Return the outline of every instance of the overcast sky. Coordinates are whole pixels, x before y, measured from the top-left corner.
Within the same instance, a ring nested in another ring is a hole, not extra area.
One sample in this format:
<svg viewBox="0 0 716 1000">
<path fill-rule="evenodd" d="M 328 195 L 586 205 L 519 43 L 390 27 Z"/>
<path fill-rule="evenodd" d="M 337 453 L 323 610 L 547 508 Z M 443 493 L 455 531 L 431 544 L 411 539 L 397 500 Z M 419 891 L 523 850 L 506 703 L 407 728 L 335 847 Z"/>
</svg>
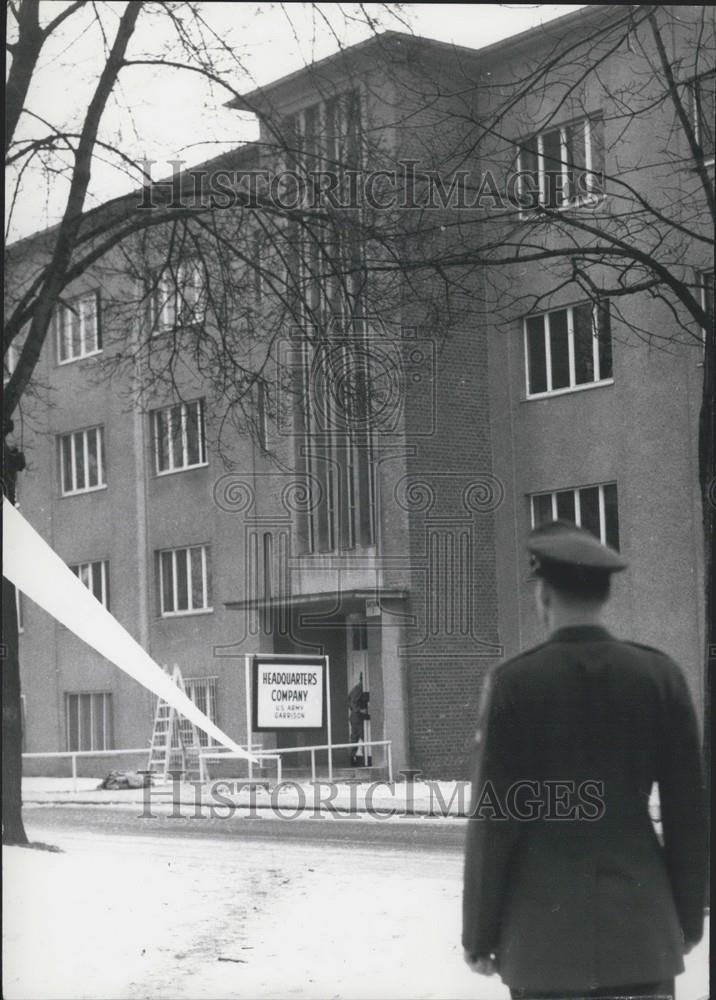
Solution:
<svg viewBox="0 0 716 1000">
<path fill-rule="evenodd" d="M 177 157 L 195 164 L 225 149 L 256 138 L 257 129 L 251 117 L 222 107 L 230 94 L 195 75 L 157 67 L 127 67 L 103 119 L 102 138 L 135 159 L 145 155 L 161 164 Z M 339 38 L 343 45 L 358 42 L 371 33 L 365 24 L 343 16 L 356 10 L 353 4 L 278 4 L 225 2 L 200 4 L 210 32 L 216 34 L 211 46 L 226 45 L 219 58 L 224 76 L 240 93 L 262 85 L 337 51 Z M 404 30 L 450 43 L 481 47 L 576 9 L 580 5 L 505 4 L 364 4 L 364 8 L 385 28 Z M 29 95 L 29 108 L 55 127 L 79 126 L 104 56 L 103 39 L 90 7 L 67 20 L 61 34 L 48 45 Z M 10 188 L 5 201 L 12 213 L 7 236 L 13 240 L 58 221 L 63 209 L 67 186 L 55 175 L 50 175 L 38 165 L 25 173 L 19 197 L 13 202 Z M 136 186 L 137 177 L 129 178 L 125 168 L 99 157 L 93 165 L 91 190 L 87 208 Z M 164 45 L 171 45 L 164 18 L 153 15 L 148 3 L 140 18 L 130 52 L 135 58 L 158 54 Z M 111 36 L 124 3 L 99 4 L 105 31 Z M 24 135 L 35 138 L 45 130 L 35 119 L 27 119 Z M 64 4 L 44 2 L 44 19 L 52 18 Z M 171 172 L 157 166 L 155 177 Z M 8 189 L 15 176 L 8 174 Z"/>
</svg>

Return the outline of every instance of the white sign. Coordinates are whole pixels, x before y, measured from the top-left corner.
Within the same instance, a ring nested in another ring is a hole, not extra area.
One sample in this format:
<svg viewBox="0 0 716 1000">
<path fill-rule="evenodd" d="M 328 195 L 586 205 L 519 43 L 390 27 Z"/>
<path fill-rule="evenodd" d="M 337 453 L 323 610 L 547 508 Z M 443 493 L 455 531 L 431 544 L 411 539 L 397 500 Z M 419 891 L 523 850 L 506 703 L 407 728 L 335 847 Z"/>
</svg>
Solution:
<svg viewBox="0 0 716 1000">
<path fill-rule="evenodd" d="M 321 729 L 324 724 L 323 712 L 324 698 L 324 665 L 314 663 L 258 661 L 254 678 L 255 708 L 255 728 L 259 730 L 302 729 Z"/>
</svg>

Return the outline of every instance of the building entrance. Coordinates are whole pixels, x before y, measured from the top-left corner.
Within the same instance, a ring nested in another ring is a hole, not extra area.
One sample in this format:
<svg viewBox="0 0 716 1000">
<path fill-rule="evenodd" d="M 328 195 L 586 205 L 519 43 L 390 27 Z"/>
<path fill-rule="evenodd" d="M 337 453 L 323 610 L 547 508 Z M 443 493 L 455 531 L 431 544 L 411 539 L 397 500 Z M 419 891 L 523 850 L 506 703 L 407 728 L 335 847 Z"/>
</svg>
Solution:
<svg viewBox="0 0 716 1000">
<path fill-rule="evenodd" d="M 355 766 L 368 766 L 372 763 L 369 749 L 364 745 L 371 740 L 370 707 L 370 685 L 368 659 L 367 624 L 365 618 L 357 614 L 349 614 L 346 618 L 346 652 L 348 703 L 348 724 L 351 742 L 360 740 L 362 744 L 351 750 L 351 763 Z"/>
</svg>

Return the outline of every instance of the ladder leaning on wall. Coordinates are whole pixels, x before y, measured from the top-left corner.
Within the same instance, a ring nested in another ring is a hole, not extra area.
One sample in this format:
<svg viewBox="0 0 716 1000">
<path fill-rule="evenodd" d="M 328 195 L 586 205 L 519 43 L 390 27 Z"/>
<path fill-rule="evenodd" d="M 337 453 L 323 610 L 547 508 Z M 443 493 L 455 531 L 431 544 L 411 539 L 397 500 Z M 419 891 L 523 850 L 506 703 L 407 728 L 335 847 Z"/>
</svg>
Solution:
<svg viewBox="0 0 716 1000">
<path fill-rule="evenodd" d="M 162 699 L 158 699 L 156 707 L 149 755 L 148 770 L 155 777 L 166 783 L 172 773 L 181 772 L 185 781 L 200 781 L 203 777 L 200 754 L 201 748 L 197 726 L 183 716 L 171 705 Z M 175 664 L 172 670 L 171 678 L 181 691 L 187 693 L 179 666 Z"/>
</svg>

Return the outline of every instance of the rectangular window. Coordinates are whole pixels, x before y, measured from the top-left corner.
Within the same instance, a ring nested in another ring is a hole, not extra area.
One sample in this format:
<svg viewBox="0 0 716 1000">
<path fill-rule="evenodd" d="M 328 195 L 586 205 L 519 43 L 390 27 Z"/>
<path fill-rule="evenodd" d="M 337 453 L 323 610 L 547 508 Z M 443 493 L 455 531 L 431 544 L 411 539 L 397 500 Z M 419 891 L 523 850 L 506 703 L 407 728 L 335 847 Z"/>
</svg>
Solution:
<svg viewBox="0 0 716 1000">
<path fill-rule="evenodd" d="M 90 692 L 86 693 L 65 693 L 67 751 L 94 751 L 114 749 L 113 740 L 112 697 L 110 692 Z"/>
<path fill-rule="evenodd" d="M 267 451 L 269 438 L 268 427 L 268 389 L 265 382 L 259 381 L 256 388 L 256 428 L 258 444 L 262 451 Z"/>
<path fill-rule="evenodd" d="M 527 317 L 524 322 L 524 331 L 528 397 L 571 390 L 586 385 L 609 381 L 613 378 L 609 302 L 605 299 L 595 305 L 588 303 Z"/>
<path fill-rule="evenodd" d="M 704 161 L 708 164 L 714 163 L 714 122 L 716 118 L 716 74 L 712 72 L 700 76 L 691 81 L 689 85 L 692 121 L 696 140 L 701 148 Z"/>
<path fill-rule="evenodd" d="M 208 545 L 187 547 L 157 552 L 157 566 L 160 612 L 163 617 L 211 610 L 211 584 L 210 553 Z"/>
<path fill-rule="evenodd" d="M 173 266 L 166 267 L 155 279 L 152 297 L 152 316 L 153 332 L 158 333 L 166 330 L 201 324 L 204 319 L 206 308 L 207 292 L 204 268 L 199 261 L 185 261 Z"/>
<path fill-rule="evenodd" d="M 69 565 L 70 569 L 93 594 L 102 605 L 109 610 L 109 560 L 103 560 L 86 563 Z"/>
<path fill-rule="evenodd" d="M 59 436 L 60 476 L 61 493 L 67 495 L 98 489 L 106 485 L 104 473 L 104 446 L 103 427 L 99 426 Z"/>
<path fill-rule="evenodd" d="M 365 402 L 370 392 L 369 347 L 363 330 L 352 323 L 352 334 L 318 347 L 306 343 L 291 349 L 292 368 L 295 376 L 294 421 L 296 440 L 302 442 L 298 456 L 298 473 L 303 476 L 311 501 L 300 515 L 300 545 L 308 552 L 328 552 L 375 546 L 375 487 L 372 426 Z M 351 370 L 354 392 L 342 400 L 324 389 L 336 377 L 334 372 Z"/>
<path fill-rule="evenodd" d="M 55 315 L 58 364 L 65 364 L 97 353 L 102 350 L 100 315 L 100 295 L 98 291 L 93 292 L 80 296 L 60 306 Z"/>
<path fill-rule="evenodd" d="M 530 512 L 532 529 L 551 521 L 557 519 L 570 521 L 590 531 L 603 543 L 619 550 L 619 529 L 617 487 L 616 482 L 598 485 L 530 495 Z"/>
<path fill-rule="evenodd" d="M 525 140 L 521 145 L 518 160 L 522 209 L 528 212 L 539 207 L 558 209 L 593 201 L 604 192 L 603 121 L 598 117 L 589 117 L 542 132 Z"/>
<path fill-rule="evenodd" d="M 157 475 L 205 465 L 207 461 L 206 456 L 203 399 L 186 403 L 179 403 L 153 411 L 152 416 L 155 470 Z"/>
<path fill-rule="evenodd" d="M 218 685 L 218 677 L 188 678 L 184 678 L 184 686 L 186 694 L 195 705 L 213 722 L 218 725 L 217 695 Z M 198 730 L 199 743 L 204 747 L 216 745 L 216 741 L 202 730 Z M 191 745 L 191 724 L 182 718 L 180 724 L 183 730 L 182 735 L 186 737 L 187 745 Z"/>
</svg>

